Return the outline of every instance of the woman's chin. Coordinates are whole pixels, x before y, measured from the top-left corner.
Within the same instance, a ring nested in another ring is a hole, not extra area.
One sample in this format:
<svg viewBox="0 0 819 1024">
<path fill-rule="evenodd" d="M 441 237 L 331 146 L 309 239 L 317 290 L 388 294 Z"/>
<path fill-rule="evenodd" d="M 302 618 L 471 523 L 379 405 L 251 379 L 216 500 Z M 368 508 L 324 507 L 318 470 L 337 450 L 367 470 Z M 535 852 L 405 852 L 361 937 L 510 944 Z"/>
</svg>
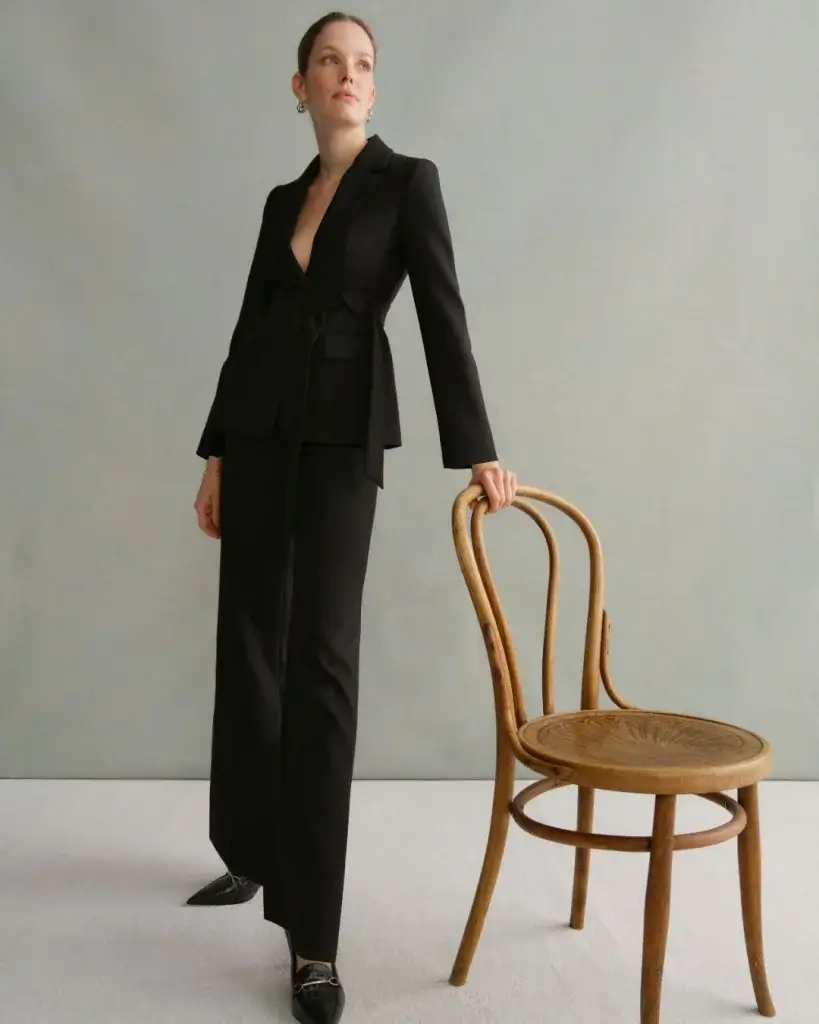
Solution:
<svg viewBox="0 0 819 1024">
<path fill-rule="evenodd" d="M 329 110 L 323 119 L 326 124 L 339 126 L 350 127 L 361 126 L 366 123 L 359 109 L 350 107 L 345 108 Z"/>
</svg>

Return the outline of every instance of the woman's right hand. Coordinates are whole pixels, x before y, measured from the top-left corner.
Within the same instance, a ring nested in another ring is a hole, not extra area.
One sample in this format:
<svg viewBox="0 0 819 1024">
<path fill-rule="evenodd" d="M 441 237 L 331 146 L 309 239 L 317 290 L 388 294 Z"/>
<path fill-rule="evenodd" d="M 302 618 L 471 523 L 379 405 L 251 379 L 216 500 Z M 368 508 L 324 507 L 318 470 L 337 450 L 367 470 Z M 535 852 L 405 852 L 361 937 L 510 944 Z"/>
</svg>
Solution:
<svg viewBox="0 0 819 1024">
<path fill-rule="evenodd" d="M 220 511 L 221 459 L 213 457 L 208 459 L 194 506 L 197 515 L 199 528 L 210 537 L 216 539 L 220 538 Z"/>
</svg>

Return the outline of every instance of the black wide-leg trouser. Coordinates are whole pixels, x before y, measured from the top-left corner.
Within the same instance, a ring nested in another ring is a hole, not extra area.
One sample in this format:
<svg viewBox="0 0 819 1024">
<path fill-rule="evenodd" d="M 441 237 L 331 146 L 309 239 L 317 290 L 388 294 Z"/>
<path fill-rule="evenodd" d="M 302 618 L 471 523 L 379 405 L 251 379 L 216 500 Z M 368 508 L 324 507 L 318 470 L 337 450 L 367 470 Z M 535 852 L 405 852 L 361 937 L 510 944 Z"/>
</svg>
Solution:
<svg viewBox="0 0 819 1024">
<path fill-rule="evenodd" d="M 220 572 L 210 794 L 210 839 L 230 871 L 261 883 L 265 918 L 290 930 L 295 950 L 305 958 L 331 962 L 336 958 L 340 926 L 357 721 L 361 608 L 378 488 L 366 475 L 363 447 L 300 444 L 274 436 L 261 439 L 229 438 L 222 462 Z"/>
</svg>

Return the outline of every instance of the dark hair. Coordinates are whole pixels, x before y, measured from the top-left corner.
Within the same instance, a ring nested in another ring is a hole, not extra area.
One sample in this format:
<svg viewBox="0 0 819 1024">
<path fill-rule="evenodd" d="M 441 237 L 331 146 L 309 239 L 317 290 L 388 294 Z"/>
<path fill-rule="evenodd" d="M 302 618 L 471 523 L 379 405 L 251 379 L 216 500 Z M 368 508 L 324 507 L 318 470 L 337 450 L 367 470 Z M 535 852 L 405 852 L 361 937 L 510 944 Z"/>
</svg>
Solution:
<svg viewBox="0 0 819 1024">
<path fill-rule="evenodd" d="M 356 16 L 336 11 L 325 15 L 309 27 L 298 46 L 298 58 L 297 62 L 299 75 L 305 76 L 310 57 L 316 41 L 321 32 L 327 25 L 335 22 L 346 21 L 355 23 L 366 32 L 373 46 L 373 56 L 375 60 L 377 47 L 373 33 L 368 24 L 362 19 Z"/>
</svg>

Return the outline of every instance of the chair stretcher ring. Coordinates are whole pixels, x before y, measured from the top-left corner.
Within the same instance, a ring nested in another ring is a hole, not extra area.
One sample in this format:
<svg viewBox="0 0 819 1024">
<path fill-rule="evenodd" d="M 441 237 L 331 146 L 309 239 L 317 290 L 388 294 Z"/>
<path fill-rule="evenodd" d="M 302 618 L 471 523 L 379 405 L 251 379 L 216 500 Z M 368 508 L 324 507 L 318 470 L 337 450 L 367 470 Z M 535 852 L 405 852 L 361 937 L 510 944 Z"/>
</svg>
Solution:
<svg viewBox="0 0 819 1024">
<path fill-rule="evenodd" d="M 564 845 L 601 850 L 645 853 L 651 850 L 652 836 L 627 836 L 599 833 L 587 833 L 551 826 L 534 820 L 523 811 L 526 805 L 539 795 L 567 785 L 569 780 L 558 774 L 549 778 L 537 780 L 519 792 L 510 803 L 510 813 L 518 825 L 527 833 Z M 708 829 L 674 835 L 674 851 L 709 847 L 730 840 L 742 832 L 746 824 L 746 813 L 736 800 L 722 793 L 693 794 L 718 805 L 730 812 L 732 816 L 726 823 Z"/>
</svg>

